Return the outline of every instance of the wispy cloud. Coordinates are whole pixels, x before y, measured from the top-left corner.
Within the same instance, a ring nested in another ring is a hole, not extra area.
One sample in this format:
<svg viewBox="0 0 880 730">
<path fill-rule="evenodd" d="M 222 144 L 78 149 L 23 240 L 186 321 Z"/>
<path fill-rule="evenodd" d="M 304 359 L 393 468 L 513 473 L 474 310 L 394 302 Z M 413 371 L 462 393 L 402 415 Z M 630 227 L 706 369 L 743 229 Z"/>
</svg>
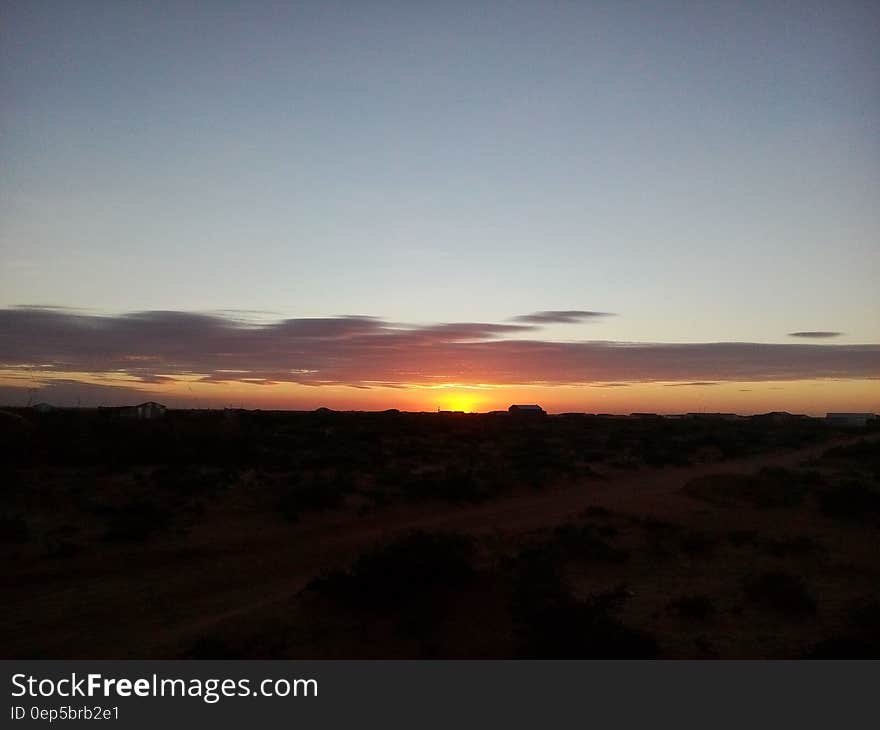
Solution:
<svg viewBox="0 0 880 730">
<path fill-rule="evenodd" d="M 613 313 L 581 310 L 547 310 L 525 315 L 521 315 L 513 318 L 514 321 L 538 325 L 549 324 L 572 324 L 606 317 L 615 316 Z"/>
<path fill-rule="evenodd" d="M 41 373 L 113 373 L 153 386 L 175 378 L 203 378 L 211 382 L 237 382 L 257 384 L 292 383 L 317 386 L 335 384 L 363 387 L 456 383 L 517 384 L 588 384 L 614 388 L 631 381 L 707 385 L 728 381 L 759 381 L 816 378 L 867 378 L 880 376 L 880 344 L 844 345 L 803 343 L 769 344 L 738 342 L 671 344 L 597 341 L 557 342 L 534 338 L 537 323 L 453 323 L 409 325 L 361 315 L 312 319 L 286 319 L 268 322 L 214 314 L 168 311 L 152 311 L 106 316 L 42 308 L 0 309 L 0 366 L 39 377 Z"/>
<path fill-rule="evenodd" d="M 820 339 L 837 337 L 843 334 L 842 332 L 830 331 L 801 331 L 789 333 L 789 337 L 810 338 Z"/>
</svg>

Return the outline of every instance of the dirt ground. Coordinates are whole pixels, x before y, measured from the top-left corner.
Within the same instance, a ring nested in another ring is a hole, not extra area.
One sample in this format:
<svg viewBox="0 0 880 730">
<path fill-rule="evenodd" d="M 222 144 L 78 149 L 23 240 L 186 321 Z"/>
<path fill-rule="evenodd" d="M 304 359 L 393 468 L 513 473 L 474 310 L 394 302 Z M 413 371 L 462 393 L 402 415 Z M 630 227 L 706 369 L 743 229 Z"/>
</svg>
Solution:
<svg viewBox="0 0 880 730">
<path fill-rule="evenodd" d="M 477 588 L 460 597 L 450 611 L 459 617 L 468 612 L 471 637 L 444 653 L 441 621 L 432 648 L 397 640 L 379 625 L 373 638 L 343 621 L 323 625 L 300 592 L 318 575 L 350 564 L 365 548 L 411 530 L 464 532 L 478 538 L 481 560 L 492 563 L 555 526 L 579 519 L 589 507 L 630 558 L 625 565 L 566 565 L 567 578 L 575 595 L 588 595 L 625 582 L 628 597 L 621 614 L 624 621 L 649 630 L 659 638 L 662 657 L 796 657 L 818 637 L 833 633 L 842 625 L 852 599 L 879 591 L 875 527 L 844 526 L 804 507 L 770 510 L 720 507 L 688 495 L 682 488 L 699 476 L 754 473 L 765 467 L 793 468 L 818 457 L 832 445 L 855 441 L 845 437 L 795 450 L 709 464 L 636 470 L 604 469 L 592 478 L 539 491 L 522 491 L 483 504 L 453 505 L 438 503 L 395 505 L 361 514 L 350 509 L 310 515 L 293 525 L 223 506 L 209 506 L 206 514 L 185 534 L 145 544 L 119 545 L 53 559 L 21 549 L 8 554 L 0 616 L 5 657 L 60 658 L 162 658 L 182 656 L 201 638 L 229 633 L 252 643 L 277 628 L 286 641 L 265 653 L 298 656 L 398 656 L 431 654 L 477 656 L 505 655 L 509 650 L 512 630 L 509 620 L 499 620 L 498 592 Z M 766 615 L 743 603 L 741 584 L 749 574 L 793 561 L 720 539 L 734 530 L 782 539 L 806 536 L 820 548 L 795 557 L 795 572 L 806 577 L 820 602 L 816 616 L 797 622 Z M 680 530 L 696 530 L 712 536 L 712 549 L 681 552 L 659 550 L 645 519 Z M 682 594 L 712 596 L 712 617 L 704 620 L 684 620 L 665 606 Z"/>
</svg>

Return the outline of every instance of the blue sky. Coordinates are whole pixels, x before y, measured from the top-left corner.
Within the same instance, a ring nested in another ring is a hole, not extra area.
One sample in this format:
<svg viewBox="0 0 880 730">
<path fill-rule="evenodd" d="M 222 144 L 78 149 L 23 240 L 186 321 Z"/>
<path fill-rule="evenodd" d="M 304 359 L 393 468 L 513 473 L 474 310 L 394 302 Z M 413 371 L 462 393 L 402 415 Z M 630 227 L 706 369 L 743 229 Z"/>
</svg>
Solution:
<svg viewBox="0 0 880 730">
<path fill-rule="evenodd" d="M 99 312 L 261 310 L 270 318 L 373 315 L 392 322 L 498 322 L 532 311 L 582 309 L 615 312 L 618 316 L 546 328 L 548 339 L 665 342 L 785 342 L 793 330 L 838 330 L 837 343 L 875 343 L 880 335 L 880 43 L 880 5 L 866 2 L 535 3 L 81 2 L 4 2 L 0 43 L 0 306 L 51 305 Z"/>
</svg>

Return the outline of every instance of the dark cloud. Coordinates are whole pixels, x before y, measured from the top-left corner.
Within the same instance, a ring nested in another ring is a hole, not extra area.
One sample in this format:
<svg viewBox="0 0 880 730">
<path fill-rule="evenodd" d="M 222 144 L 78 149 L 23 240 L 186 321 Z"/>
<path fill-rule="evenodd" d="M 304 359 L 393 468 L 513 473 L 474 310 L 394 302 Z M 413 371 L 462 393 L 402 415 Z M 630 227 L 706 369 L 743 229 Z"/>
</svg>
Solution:
<svg viewBox="0 0 880 730">
<path fill-rule="evenodd" d="M 789 333 L 790 337 L 823 339 L 824 338 L 832 338 L 837 337 L 843 334 L 842 332 L 830 331 L 802 331 Z"/>
<path fill-rule="evenodd" d="M 628 382 L 654 382 L 698 385 L 729 381 L 759 381 L 816 378 L 867 378 L 880 376 L 880 345 L 717 343 L 666 344 L 595 341 L 561 342 L 516 338 L 535 332 L 535 324 L 455 323 L 411 326 L 365 315 L 261 322 L 212 314 L 156 311 L 107 316 L 44 308 L 0 309 L 0 366 L 39 380 L 42 374 L 88 373 L 97 375 L 109 373 L 145 384 L 161 384 L 165 378 L 196 377 L 212 382 L 293 383 L 316 386 L 338 384 L 365 388 L 447 383 L 582 384 L 617 387 Z"/>
<path fill-rule="evenodd" d="M 81 382 L 76 380 L 59 378 L 41 384 L 37 387 L 22 387 L 0 386 L 0 403 L 13 406 L 25 406 L 29 403 L 46 402 L 57 405 L 90 407 L 127 405 L 152 400 L 156 400 L 176 407 L 186 404 L 173 398 L 170 402 L 167 395 L 133 386 L 123 385 L 105 385 Z"/>
<path fill-rule="evenodd" d="M 580 310 L 549 310 L 532 313 L 528 315 L 521 315 L 513 318 L 515 321 L 537 325 L 558 323 L 561 324 L 571 324 L 586 321 L 592 319 L 614 316 L 612 313 Z"/>
</svg>

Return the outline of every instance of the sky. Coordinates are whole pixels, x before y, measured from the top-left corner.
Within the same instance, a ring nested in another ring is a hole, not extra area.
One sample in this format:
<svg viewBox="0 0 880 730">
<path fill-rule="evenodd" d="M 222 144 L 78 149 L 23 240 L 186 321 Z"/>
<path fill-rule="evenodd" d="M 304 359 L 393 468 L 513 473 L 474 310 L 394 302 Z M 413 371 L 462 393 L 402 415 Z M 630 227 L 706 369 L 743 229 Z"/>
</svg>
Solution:
<svg viewBox="0 0 880 730">
<path fill-rule="evenodd" d="M 559 411 L 880 411 L 880 4 L 869 2 L 251 2 L 7 2 L 0 14 L 0 401 L 93 405 L 149 397 L 176 405 L 490 410 L 525 400 Z"/>
</svg>

